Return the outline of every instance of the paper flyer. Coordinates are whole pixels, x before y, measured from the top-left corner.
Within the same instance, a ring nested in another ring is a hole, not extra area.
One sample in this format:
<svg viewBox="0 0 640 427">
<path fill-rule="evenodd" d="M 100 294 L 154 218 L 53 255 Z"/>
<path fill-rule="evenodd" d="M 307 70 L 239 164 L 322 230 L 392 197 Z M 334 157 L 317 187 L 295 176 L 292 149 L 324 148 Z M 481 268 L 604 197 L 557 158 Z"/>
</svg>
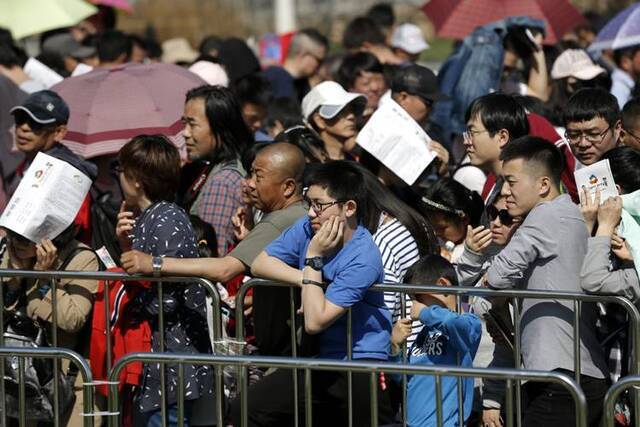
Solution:
<svg viewBox="0 0 640 427">
<path fill-rule="evenodd" d="M 72 223 L 86 196 L 91 185 L 91 180 L 84 174 L 66 162 L 39 152 L 28 169 L 0 218 L 0 226 L 7 228 L 37 243 L 44 239 L 52 239 L 57 236 Z"/>
<path fill-rule="evenodd" d="M 578 192 L 581 199 L 584 197 L 583 192 L 585 188 L 587 189 L 592 201 L 594 201 L 596 189 L 600 189 L 600 204 L 610 197 L 619 196 L 611 170 L 609 160 L 605 159 L 588 166 L 582 167 L 574 172 Z"/>
<path fill-rule="evenodd" d="M 389 99 L 380 105 L 359 134 L 356 140 L 359 145 L 377 159 L 409 185 L 413 184 L 436 156 L 429 149 L 427 144 L 431 139 L 418 123 L 398 104 L 393 99 Z"/>
</svg>

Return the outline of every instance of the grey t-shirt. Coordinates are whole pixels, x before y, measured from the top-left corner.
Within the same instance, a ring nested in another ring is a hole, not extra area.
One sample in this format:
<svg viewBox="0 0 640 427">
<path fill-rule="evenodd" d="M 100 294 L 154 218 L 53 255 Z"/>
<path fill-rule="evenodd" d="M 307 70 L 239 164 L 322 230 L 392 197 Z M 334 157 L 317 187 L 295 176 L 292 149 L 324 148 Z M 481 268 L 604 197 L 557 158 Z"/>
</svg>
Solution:
<svg viewBox="0 0 640 427">
<path fill-rule="evenodd" d="M 562 195 L 551 201 L 542 203 L 531 210 L 508 244 L 493 260 L 488 270 L 488 281 L 491 287 L 501 289 L 517 287 L 535 290 L 583 293 L 580 283 L 580 271 L 587 249 L 588 232 L 579 209 L 567 195 Z M 521 326 L 522 353 L 524 365 L 527 369 L 545 370 L 564 369 L 574 372 L 573 332 L 573 302 L 566 300 L 545 300 L 525 299 L 522 305 Z M 583 304 L 581 315 L 581 373 L 595 378 L 604 378 L 609 375 L 603 350 L 596 338 L 595 327 L 597 312 L 594 304 Z"/>
<path fill-rule="evenodd" d="M 266 247 L 270 242 L 279 237 L 282 232 L 293 224 L 299 219 L 307 214 L 304 204 L 301 200 L 284 209 L 278 210 L 265 215 L 261 220 L 251 231 L 233 250 L 229 255 L 241 261 L 244 265 L 248 274 L 250 270 L 250 267 L 254 260 Z"/>
</svg>

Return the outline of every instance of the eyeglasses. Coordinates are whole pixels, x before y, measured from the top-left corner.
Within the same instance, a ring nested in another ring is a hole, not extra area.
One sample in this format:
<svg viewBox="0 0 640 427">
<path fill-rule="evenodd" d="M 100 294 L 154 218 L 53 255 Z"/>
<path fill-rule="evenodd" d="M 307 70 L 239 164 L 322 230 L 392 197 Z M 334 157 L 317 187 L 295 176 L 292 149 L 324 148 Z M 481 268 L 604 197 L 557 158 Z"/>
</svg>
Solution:
<svg viewBox="0 0 640 427">
<path fill-rule="evenodd" d="M 502 209 L 498 210 L 495 206 L 489 205 L 486 210 L 487 210 L 487 214 L 490 220 L 493 221 L 497 218 L 499 218 L 502 225 L 509 226 L 513 224 L 514 218 L 510 215 L 506 209 Z"/>
<path fill-rule="evenodd" d="M 602 142 L 606 134 L 611 128 L 609 125 L 604 131 L 600 132 L 586 132 L 578 130 L 566 130 L 564 135 L 567 140 L 572 143 L 579 143 L 584 137 L 588 143 L 596 144 Z"/>
<path fill-rule="evenodd" d="M 479 134 L 487 132 L 488 133 L 490 132 L 487 130 L 475 130 L 467 129 L 464 133 L 463 131 L 463 136 L 464 140 L 469 141 L 471 141 L 473 137 Z"/>
<path fill-rule="evenodd" d="M 640 136 L 639 136 L 628 130 L 623 128 L 622 130 L 626 133 L 630 135 L 632 137 L 637 141 L 640 141 Z"/>
<path fill-rule="evenodd" d="M 315 213 L 316 215 L 320 215 L 327 209 L 335 204 L 344 203 L 347 201 L 345 200 L 338 200 L 330 202 L 321 202 L 313 201 L 305 197 L 305 201 L 308 205 Z"/>
</svg>

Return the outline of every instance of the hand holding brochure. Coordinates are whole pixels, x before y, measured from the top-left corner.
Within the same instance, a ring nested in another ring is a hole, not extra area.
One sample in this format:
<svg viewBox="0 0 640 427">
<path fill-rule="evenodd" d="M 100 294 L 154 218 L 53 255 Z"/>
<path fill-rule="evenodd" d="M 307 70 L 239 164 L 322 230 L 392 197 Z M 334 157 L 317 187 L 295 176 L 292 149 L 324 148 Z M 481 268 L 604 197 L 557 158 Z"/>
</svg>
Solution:
<svg viewBox="0 0 640 427">
<path fill-rule="evenodd" d="M 357 142 L 361 147 L 372 155 L 409 185 L 413 184 L 436 156 L 430 151 L 427 144 L 431 139 L 415 120 L 398 104 L 391 99 L 387 99 L 378 108 L 358 135 Z"/>
<path fill-rule="evenodd" d="M 39 152 L 28 169 L 0 218 L 0 226 L 7 228 L 37 243 L 44 239 L 54 239 L 72 223 L 86 196 L 91 185 L 91 180 L 84 174 L 66 162 Z"/>
<path fill-rule="evenodd" d="M 585 188 L 588 192 L 593 202 L 597 188 L 600 192 L 600 203 L 611 197 L 619 196 L 611 170 L 609 160 L 605 159 L 588 166 L 585 166 L 575 171 L 574 174 L 580 199 L 584 197 L 584 190 Z"/>
</svg>

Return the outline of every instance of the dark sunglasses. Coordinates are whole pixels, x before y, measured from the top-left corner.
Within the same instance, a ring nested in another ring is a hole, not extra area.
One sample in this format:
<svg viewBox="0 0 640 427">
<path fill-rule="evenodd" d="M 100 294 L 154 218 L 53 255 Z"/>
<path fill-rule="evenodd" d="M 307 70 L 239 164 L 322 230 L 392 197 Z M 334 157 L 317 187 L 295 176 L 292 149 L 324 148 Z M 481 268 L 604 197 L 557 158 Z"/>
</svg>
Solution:
<svg viewBox="0 0 640 427">
<path fill-rule="evenodd" d="M 513 217 L 510 215 L 506 209 L 502 209 L 498 210 L 495 206 L 489 205 L 486 210 L 487 210 L 487 214 L 490 220 L 490 221 L 494 221 L 498 216 L 502 225 L 508 226 L 512 225 L 513 221 Z"/>
<path fill-rule="evenodd" d="M 29 127 L 33 133 L 40 133 L 47 129 L 47 128 L 51 128 L 56 126 L 56 124 L 45 124 L 39 123 L 34 120 L 27 114 L 23 112 L 18 111 L 14 113 L 14 119 L 16 127 L 21 126 L 26 123 L 30 126 Z"/>
</svg>

